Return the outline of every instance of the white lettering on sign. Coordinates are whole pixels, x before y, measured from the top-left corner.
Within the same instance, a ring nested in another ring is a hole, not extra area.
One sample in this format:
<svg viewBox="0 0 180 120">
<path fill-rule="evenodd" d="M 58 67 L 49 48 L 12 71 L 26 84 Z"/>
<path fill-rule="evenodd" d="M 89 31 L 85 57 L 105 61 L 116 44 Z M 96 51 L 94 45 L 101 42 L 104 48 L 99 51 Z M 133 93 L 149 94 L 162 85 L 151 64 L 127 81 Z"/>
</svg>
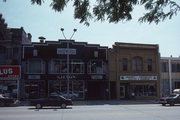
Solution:
<svg viewBox="0 0 180 120">
<path fill-rule="evenodd" d="M 120 76 L 120 80 L 157 80 L 157 76 Z"/>
<path fill-rule="evenodd" d="M 4 69 L 0 69 L 0 75 L 2 75 L 13 74 L 13 69 L 11 68 L 6 68 Z"/>
<path fill-rule="evenodd" d="M 57 48 L 57 54 L 61 54 L 68 55 L 66 54 L 76 55 L 76 49 L 74 49 L 68 48 L 70 49 L 64 48 Z"/>
</svg>

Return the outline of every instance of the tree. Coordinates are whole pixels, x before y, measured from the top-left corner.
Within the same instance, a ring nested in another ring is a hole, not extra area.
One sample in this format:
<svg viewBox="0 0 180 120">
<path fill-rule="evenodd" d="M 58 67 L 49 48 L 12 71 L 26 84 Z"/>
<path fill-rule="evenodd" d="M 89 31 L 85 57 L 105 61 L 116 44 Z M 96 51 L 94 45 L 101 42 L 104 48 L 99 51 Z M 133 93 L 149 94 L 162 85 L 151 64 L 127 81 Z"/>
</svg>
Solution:
<svg viewBox="0 0 180 120">
<path fill-rule="evenodd" d="M 89 21 L 93 19 L 99 21 L 103 21 L 107 20 L 111 23 L 117 23 L 124 20 L 128 21 L 132 19 L 132 14 L 131 14 L 134 8 L 134 6 L 139 5 L 144 6 L 144 7 L 147 12 L 143 16 L 139 18 L 139 22 L 146 22 L 150 23 L 154 22 L 157 24 L 162 21 L 163 21 L 168 18 L 169 19 L 170 19 L 180 11 L 180 6 L 175 2 L 171 0 L 96 0 L 96 3 L 92 5 L 91 3 L 90 5 L 90 0 L 52 0 L 51 4 L 50 5 L 54 11 L 62 12 L 67 5 L 70 1 L 73 1 L 74 13 L 74 18 L 80 20 L 80 23 L 84 23 L 85 25 L 89 25 Z M 31 0 L 32 4 L 36 4 L 40 5 L 45 2 L 43 1 L 45 0 Z"/>
</svg>

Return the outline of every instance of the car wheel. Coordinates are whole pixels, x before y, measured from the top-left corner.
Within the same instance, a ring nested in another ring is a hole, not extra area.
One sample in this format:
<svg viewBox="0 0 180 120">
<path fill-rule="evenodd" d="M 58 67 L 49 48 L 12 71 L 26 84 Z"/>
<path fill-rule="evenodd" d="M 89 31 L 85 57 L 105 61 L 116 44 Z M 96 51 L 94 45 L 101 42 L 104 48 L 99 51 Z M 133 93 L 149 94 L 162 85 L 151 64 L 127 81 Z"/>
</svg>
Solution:
<svg viewBox="0 0 180 120">
<path fill-rule="evenodd" d="M 36 109 L 41 109 L 42 107 L 42 105 L 41 104 L 37 104 L 36 107 Z"/>
<path fill-rule="evenodd" d="M 64 103 L 62 103 L 61 106 L 61 108 L 66 108 L 66 104 Z"/>
<path fill-rule="evenodd" d="M 170 102 L 170 106 L 174 106 L 174 102 Z"/>
<path fill-rule="evenodd" d="M 163 103 L 162 106 L 165 106 L 167 104 Z"/>
</svg>

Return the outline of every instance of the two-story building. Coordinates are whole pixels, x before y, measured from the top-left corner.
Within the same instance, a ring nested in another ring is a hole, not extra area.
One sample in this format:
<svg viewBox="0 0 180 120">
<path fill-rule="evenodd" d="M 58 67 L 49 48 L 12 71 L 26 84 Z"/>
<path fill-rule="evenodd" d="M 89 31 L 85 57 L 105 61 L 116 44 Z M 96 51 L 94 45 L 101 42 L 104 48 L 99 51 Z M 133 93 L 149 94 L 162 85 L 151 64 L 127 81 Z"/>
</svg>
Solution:
<svg viewBox="0 0 180 120">
<path fill-rule="evenodd" d="M 41 40 L 40 42 L 34 42 L 31 44 L 24 44 L 23 47 L 22 64 L 23 68 L 24 84 L 25 89 L 24 98 L 30 99 L 48 96 L 52 94 L 56 94 L 56 93 L 71 97 L 74 99 L 82 99 L 80 100 L 89 99 L 107 99 L 109 94 L 108 77 L 108 62 L 107 57 L 108 47 L 104 47 L 97 44 L 89 44 L 85 42 L 76 42 L 73 40 L 46 41 Z"/>
<path fill-rule="evenodd" d="M 180 89 L 180 58 L 178 57 L 161 57 L 160 61 L 161 67 L 161 92 L 162 96 L 167 96 L 171 94 L 172 94 L 173 90 L 176 89 Z"/>
<path fill-rule="evenodd" d="M 159 46 L 157 45 L 144 44 L 122 43 L 116 42 L 113 46 L 113 48 L 109 49 L 109 54 L 108 52 L 109 60 L 109 69 L 110 89 L 111 99 L 153 99 L 159 97 L 160 93 L 160 87 L 159 66 L 159 56 L 160 58 L 159 50 Z"/>
<path fill-rule="evenodd" d="M 20 98 L 21 90 L 21 49 L 22 43 L 30 43 L 31 41 L 31 34 L 26 34 L 26 33 L 22 27 L 20 28 L 8 28 L 4 18 L 3 18 L 1 14 L 0 15 L 0 94 L 2 94 L 7 97 L 11 97 L 15 98 L 19 96 Z M 18 93 L 20 94 L 17 94 Z"/>
</svg>

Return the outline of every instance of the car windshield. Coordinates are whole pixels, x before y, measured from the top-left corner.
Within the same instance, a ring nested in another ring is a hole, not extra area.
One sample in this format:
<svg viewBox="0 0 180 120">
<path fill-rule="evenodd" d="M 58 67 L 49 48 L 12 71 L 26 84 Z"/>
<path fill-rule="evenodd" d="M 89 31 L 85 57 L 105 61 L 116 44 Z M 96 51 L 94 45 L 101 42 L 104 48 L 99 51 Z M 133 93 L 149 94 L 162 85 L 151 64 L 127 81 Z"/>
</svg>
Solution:
<svg viewBox="0 0 180 120">
<path fill-rule="evenodd" d="M 178 96 L 178 94 L 173 94 L 168 97 L 173 98 L 179 97 Z"/>
</svg>

